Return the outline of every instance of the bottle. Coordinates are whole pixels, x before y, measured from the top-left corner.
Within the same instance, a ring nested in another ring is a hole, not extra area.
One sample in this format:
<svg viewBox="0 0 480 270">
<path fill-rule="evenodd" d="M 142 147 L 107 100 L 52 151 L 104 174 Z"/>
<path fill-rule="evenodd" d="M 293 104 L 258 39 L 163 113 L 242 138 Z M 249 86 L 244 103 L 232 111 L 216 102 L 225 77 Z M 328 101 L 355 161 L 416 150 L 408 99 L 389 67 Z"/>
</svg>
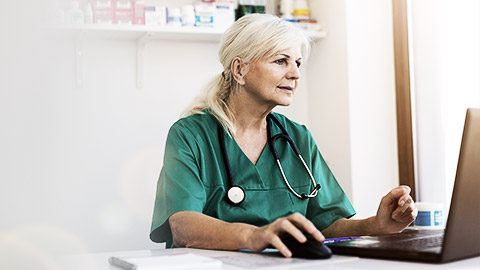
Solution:
<svg viewBox="0 0 480 270">
<path fill-rule="evenodd" d="M 72 1 L 71 4 L 71 9 L 67 11 L 66 22 L 68 24 L 74 24 L 72 25 L 83 24 L 84 22 L 84 13 L 79 7 L 79 2 L 75 1 Z"/>
<path fill-rule="evenodd" d="M 59 2 L 58 0 L 55 2 L 55 6 L 51 13 L 49 14 L 52 17 L 50 21 L 55 25 L 61 25 L 65 24 L 65 13 L 59 6 Z"/>
<path fill-rule="evenodd" d="M 282 18 L 291 20 L 294 19 L 293 13 L 294 11 L 294 0 L 282 0 L 280 1 L 279 10 L 280 14 Z"/>
<path fill-rule="evenodd" d="M 196 18 L 195 15 L 195 13 L 193 5 L 184 5 L 182 8 L 182 26 L 194 26 Z"/>
<path fill-rule="evenodd" d="M 89 2 L 86 4 L 84 16 L 85 18 L 85 24 L 93 24 L 93 10 L 90 2 Z"/>
<path fill-rule="evenodd" d="M 295 1 L 294 10 L 294 15 L 295 19 L 309 19 L 310 17 L 310 11 L 307 0 L 297 0 Z"/>
</svg>

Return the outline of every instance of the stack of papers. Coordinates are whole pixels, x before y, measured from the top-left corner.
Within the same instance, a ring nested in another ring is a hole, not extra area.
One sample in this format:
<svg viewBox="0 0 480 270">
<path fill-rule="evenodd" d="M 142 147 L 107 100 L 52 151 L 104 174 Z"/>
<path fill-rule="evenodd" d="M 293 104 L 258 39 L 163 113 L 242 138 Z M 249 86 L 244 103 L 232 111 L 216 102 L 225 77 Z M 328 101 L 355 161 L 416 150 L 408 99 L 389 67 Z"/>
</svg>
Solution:
<svg viewBox="0 0 480 270">
<path fill-rule="evenodd" d="M 110 257 L 108 263 L 126 270 L 143 270 L 166 269 L 222 269 L 222 261 L 208 257 L 185 252 L 186 253 L 176 253 L 159 255 L 155 255 L 136 257 Z"/>
</svg>

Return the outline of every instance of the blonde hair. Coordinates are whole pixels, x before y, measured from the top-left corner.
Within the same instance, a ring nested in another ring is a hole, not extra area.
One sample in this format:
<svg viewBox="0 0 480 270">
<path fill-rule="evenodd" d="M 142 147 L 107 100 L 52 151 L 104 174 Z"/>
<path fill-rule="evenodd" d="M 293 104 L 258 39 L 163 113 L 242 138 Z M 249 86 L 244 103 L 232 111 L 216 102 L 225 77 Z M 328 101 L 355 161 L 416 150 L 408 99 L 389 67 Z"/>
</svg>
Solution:
<svg viewBox="0 0 480 270">
<path fill-rule="evenodd" d="M 235 57 L 241 58 L 243 63 L 248 64 L 266 58 L 274 56 L 278 52 L 296 46 L 300 46 L 304 60 L 308 55 L 310 50 L 310 39 L 299 29 L 282 19 L 272 15 L 266 14 L 250 14 L 242 17 L 233 24 L 226 32 L 223 36 L 219 53 L 219 58 L 224 70 L 222 73 L 214 77 L 206 86 L 203 93 L 199 96 L 195 98 L 193 102 L 183 115 L 185 117 L 194 114 L 202 114 L 204 110 L 209 110 L 223 126 L 227 130 L 232 134 L 235 134 L 234 116 L 227 104 L 227 102 L 232 93 L 238 89 L 238 85 L 233 76 L 231 68 L 231 64 Z"/>
</svg>

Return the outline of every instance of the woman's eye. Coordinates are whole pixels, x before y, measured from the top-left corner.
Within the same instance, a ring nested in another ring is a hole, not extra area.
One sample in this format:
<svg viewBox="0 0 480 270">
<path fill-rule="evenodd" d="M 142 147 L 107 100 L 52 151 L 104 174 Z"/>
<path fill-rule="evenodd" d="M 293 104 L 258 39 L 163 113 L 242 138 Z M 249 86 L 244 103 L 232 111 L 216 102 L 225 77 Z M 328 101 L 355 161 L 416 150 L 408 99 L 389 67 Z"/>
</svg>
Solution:
<svg viewBox="0 0 480 270">
<path fill-rule="evenodd" d="M 301 62 L 296 61 L 297 68 L 298 67 L 302 66 L 301 65 Z"/>
<path fill-rule="evenodd" d="M 280 65 L 287 64 L 287 63 L 286 59 L 277 59 L 279 60 L 275 60 L 274 62 Z"/>
</svg>

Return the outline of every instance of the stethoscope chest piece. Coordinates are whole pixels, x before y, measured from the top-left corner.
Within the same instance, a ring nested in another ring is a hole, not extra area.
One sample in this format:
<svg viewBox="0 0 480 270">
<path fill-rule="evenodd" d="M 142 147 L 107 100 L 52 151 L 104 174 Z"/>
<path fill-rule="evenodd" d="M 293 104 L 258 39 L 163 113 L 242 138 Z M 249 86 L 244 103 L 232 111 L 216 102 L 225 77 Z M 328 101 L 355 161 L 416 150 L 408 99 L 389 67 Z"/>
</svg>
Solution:
<svg viewBox="0 0 480 270">
<path fill-rule="evenodd" d="M 228 201 L 234 205 L 237 205 L 243 202 L 245 198 L 245 193 L 243 189 L 239 186 L 235 185 L 231 187 L 230 187 L 227 193 Z"/>
</svg>

